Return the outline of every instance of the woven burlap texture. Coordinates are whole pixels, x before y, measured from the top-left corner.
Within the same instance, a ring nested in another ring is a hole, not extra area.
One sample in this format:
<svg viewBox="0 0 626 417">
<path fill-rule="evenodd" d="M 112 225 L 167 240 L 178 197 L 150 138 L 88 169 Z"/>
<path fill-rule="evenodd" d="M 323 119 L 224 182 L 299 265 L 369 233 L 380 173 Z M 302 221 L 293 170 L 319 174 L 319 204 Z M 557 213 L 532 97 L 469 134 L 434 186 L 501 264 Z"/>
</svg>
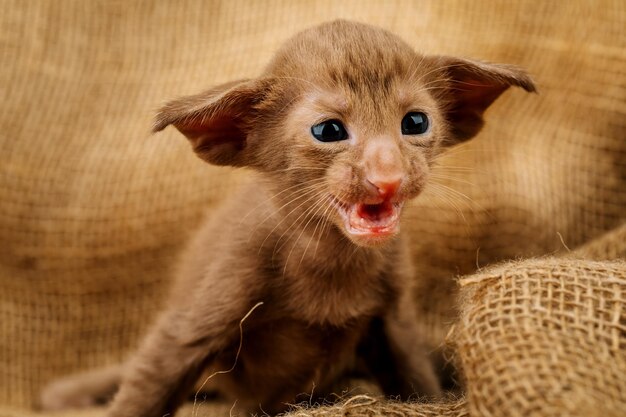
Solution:
<svg viewBox="0 0 626 417">
<path fill-rule="evenodd" d="M 455 326 L 453 339 L 465 374 L 469 413 L 477 416 L 531 416 L 623 416 L 626 409 L 626 314 L 626 262 L 603 262 L 544 259 L 502 265 L 481 274 L 461 279 L 462 295 L 460 320 Z"/>
<path fill-rule="evenodd" d="M 541 89 L 538 97 L 509 91 L 487 112 L 487 126 L 477 139 L 452 151 L 441 163 L 437 181 L 409 209 L 402 228 L 413 239 L 412 248 L 418 271 L 416 295 L 421 323 L 433 348 L 441 346 L 454 318 L 455 277 L 500 260 L 567 252 L 626 222 L 626 67 L 626 6 L 623 1 L 522 2 L 486 1 L 280 1 L 259 2 L 190 0 L 175 2 L 139 1 L 85 2 L 81 1 L 31 2 L 0 0 L 0 89 L 4 96 L 0 120 L 0 415 L 19 416 L 33 405 L 41 385 L 56 376 L 121 360 L 135 345 L 158 310 L 179 248 L 207 211 L 234 190 L 246 172 L 210 167 L 193 156 L 185 140 L 172 129 L 153 137 L 148 134 L 154 109 L 167 98 L 199 91 L 215 84 L 257 74 L 283 40 L 307 26 L 338 17 L 365 21 L 393 30 L 422 52 L 469 56 L 528 67 Z"/>
</svg>

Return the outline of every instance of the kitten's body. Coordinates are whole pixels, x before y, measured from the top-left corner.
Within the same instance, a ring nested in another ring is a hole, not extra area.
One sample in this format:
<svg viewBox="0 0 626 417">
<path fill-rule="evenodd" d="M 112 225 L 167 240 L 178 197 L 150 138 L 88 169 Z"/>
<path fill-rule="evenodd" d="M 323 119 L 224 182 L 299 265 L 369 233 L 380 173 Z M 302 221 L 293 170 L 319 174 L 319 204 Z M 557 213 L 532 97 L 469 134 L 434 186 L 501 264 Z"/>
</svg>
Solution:
<svg viewBox="0 0 626 417">
<path fill-rule="evenodd" d="M 111 417 L 154 417 L 173 412 L 207 368 L 211 383 L 245 409 L 278 413 L 304 393 L 327 394 L 336 379 L 360 360 L 370 365 L 370 371 L 388 395 L 439 394 L 439 386 L 416 327 L 411 292 L 413 274 L 405 238 L 397 233 L 402 204 L 422 191 L 436 157 L 443 147 L 470 138 L 481 129 L 483 111 L 511 84 L 534 90 L 531 80 L 518 69 L 451 58 L 421 56 L 392 34 L 366 25 L 337 21 L 301 33 L 285 44 L 259 79 L 234 82 L 166 105 L 158 117 L 156 131 L 172 124 L 188 137 L 197 155 L 211 163 L 251 167 L 259 172 L 256 179 L 210 217 L 184 254 L 169 305 L 135 355 L 126 364 L 120 389 L 108 413 Z M 44 406 L 76 404 L 81 390 L 59 389 L 57 383 L 44 393 Z M 405 118 L 419 113 L 428 120 L 428 129 L 405 128 Z M 320 137 L 311 126 L 333 127 Z M 95 393 L 81 394 L 88 399 L 96 397 Z"/>
<path fill-rule="evenodd" d="M 324 229 L 322 240 L 314 222 L 289 234 L 298 216 L 283 216 L 276 212 L 276 193 L 261 186 L 265 181 L 256 178 L 210 217 L 191 243 L 180 265 L 178 284 L 173 292 L 172 305 L 188 304 L 190 288 L 201 294 L 219 294 L 223 304 L 240 309 L 231 315 L 239 321 L 256 303 L 261 302 L 241 324 L 242 333 L 234 321 L 230 326 L 230 345 L 219 355 L 200 379 L 200 383 L 210 376 L 209 385 L 238 400 L 238 405 L 245 409 L 255 409 L 261 404 L 265 412 L 277 412 L 296 400 L 297 396 L 308 394 L 323 398 L 341 375 L 355 366 L 357 346 L 370 326 L 371 318 L 394 314 L 411 322 L 403 324 L 405 331 L 416 331 L 410 307 L 405 314 L 398 310 L 400 297 L 405 297 L 403 304 L 410 306 L 410 280 L 412 276 L 405 244 L 401 236 L 382 248 L 356 248 L 338 229 Z M 418 382 L 432 385 L 426 388 L 412 387 L 423 393 L 437 393 L 437 383 L 423 350 L 419 365 L 424 374 Z M 412 390 L 405 390 L 396 394 L 410 395 Z M 210 274 L 206 273 L 207 264 L 212 265 Z M 416 352 L 423 348 L 415 343 Z"/>
</svg>

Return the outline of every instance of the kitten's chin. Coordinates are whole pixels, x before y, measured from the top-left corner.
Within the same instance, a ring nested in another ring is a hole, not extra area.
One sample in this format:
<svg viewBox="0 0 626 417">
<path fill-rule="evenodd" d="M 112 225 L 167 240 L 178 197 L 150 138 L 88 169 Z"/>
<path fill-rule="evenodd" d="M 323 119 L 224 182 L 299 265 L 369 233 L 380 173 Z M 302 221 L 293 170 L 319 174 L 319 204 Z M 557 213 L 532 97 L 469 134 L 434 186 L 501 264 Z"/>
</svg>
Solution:
<svg viewBox="0 0 626 417">
<path fill-rule="evenodd" d="M 399 232 L 399 223 L 403 202 L 397 202 L 385 201 L 379 204 L 351 203 L 346 203 L 335 199 L 335 206 L 343 222 L 343 230 L 347 237 L 356 244 L 360 246 L 378 246 L 383 245 Z"/>
</svg>

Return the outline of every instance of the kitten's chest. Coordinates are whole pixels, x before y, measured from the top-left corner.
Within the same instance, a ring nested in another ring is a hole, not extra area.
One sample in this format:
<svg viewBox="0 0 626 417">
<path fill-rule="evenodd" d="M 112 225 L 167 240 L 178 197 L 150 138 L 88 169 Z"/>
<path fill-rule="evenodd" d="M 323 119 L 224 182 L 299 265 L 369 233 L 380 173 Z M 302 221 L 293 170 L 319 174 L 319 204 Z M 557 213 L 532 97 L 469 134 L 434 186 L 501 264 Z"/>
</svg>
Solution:
<svg viewBox="0 0 626 417">
<path fill-rule="evenodd" d="M 349 264 L 335 265 L 331 262 L 321 259 L 311 264 L 301 265 L 294 275 L 285 274 L 282 278 L 280 293 L 284 294 L 282 303 L 288 310 L 292 317 L 312 324 L 340 326 L 353 320 L 369 316 L 382 315 L 396 299 L 398 290 L 395 286 L 394 271 L 387 263 L 377 259 Z"/>
<path fill-rule="evenodd" d="M 399 238 L 380 248 L 368 248 L 356 246 L 343 237 L 340 231 L 330 228 L 318 241 L 311 235 L 298 235 L 296 239 L 286 239 L 282 246 L 273 242 L 271 238 L 266 240 L 258 259 L 262 261 L 264 280 L 270 290 L 266 293 L 275 305 L 281 306 L 281 311 L 294 319 L 315 325 L 343 326 L 347 323 L 356 319 L 381 315 L 389 309 L 395 302 L 404 282 L 398 275 L 401 260 L 398 256 L 404 243 Z"/>
</svg>

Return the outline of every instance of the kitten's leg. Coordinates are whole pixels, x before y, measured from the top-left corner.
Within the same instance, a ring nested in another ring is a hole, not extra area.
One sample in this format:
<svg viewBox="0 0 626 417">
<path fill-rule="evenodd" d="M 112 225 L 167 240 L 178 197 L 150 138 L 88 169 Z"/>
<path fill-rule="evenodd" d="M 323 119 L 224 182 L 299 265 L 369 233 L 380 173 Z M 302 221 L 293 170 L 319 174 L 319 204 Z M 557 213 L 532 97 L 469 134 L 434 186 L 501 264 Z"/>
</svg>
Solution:
<svg viewBox="0 0 626 417">
<path fill-rule="evenodd" d="M 410 291 L 406 291 L 398 304 L 384 319 L 384 332 L 388 341 L 389 351 L 392 356 L 395 367 L 397 379 L 395 383 L 400 394 L 404 399 L 413 394 L 432 396 L 437 396 L 441 394 L 441 389 L 439 381 L 427 352 L 426 343 L 421 339 L 415 316 L 415 311 Z"/>
<path fill-rule="evenodd" d="M 176 318 L 178 314 L 174 312 L 165 315 L 161 318 L 135 354 L 126 364 L 120 388 L 114 398 L 107 415 L 113 417 L 133 416 L 142 417 L 160 417 L 174 410 L 184 398 L 190 386 L 196 381 L 191 379 L 200 374 L 203 362 L 211 352 L 208 348 L 200 344 L 190 345 L 185 343 L 178 331 Z"/>
<path fill-rule="evenodd" d="M 246 312 L 247 305 L 241 300 L 231 300 L 227 294 L 219 300 L 202 300 L 203 304 L 193 304 L 186 306 L 180 306 L 162 316 L 125 369 L 120 389 L 114 398 L 108 413 L 109 417 L 161 417 L 165 415 L 174 415 L 176 409 L 185 398 L 203 370 L 216 353 L 230 346 L 239 334 L 239 324 Z"/>
<path fill-rule="evenodd" d="M 112 397 L 119 386 L 121 378 L 122 368 L 122 364 L 117 364 L 112 366 L 83 373 L 67 376 L 53 381 L 44 388 L 41 394 L 39 405 L 42 410 L 48 411 L 87 407 L 105 403 Z"/>
</svg>

